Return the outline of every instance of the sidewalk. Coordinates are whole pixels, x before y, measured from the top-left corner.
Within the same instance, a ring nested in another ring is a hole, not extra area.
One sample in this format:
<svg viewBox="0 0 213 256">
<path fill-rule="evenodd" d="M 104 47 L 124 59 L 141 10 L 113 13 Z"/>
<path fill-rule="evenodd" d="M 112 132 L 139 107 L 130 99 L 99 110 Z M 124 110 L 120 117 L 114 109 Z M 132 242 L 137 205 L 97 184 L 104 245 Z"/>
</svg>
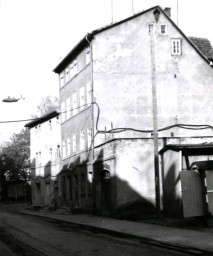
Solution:
<svg viewBox="0 0 213 256">
<path fill-rule="evenodd" d="M 70 223 L 78 225 L 82 227 L 88 228 L 107 233 L 136 238 L 144 242 L 149 244 L 153 244 L 157 246 L 167 247 L 175 249 L 181 251 L 192 253 L 199 255 L 203 252 L 208 252 L 213 254 L 213 240 L 212 233 L 205 231 L 200 231 L 183 229 L 163 226 L 159 225 L 135 222 L 95 216 L 83 214 L 70 215 L 66 215 L 48 211 L 41 211 L 25 210 L 20 213 L 38 216 Z"/>
</svg>

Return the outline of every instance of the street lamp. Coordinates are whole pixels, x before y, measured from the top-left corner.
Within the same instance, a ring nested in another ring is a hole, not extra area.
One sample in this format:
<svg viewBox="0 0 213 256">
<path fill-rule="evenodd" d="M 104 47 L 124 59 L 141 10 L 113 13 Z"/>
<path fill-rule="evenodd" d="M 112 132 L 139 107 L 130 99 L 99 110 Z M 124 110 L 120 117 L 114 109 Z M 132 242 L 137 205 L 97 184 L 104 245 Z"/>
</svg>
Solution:
<svg viewBox="0 0 213 256">
<path fill-rule="evenodd" d="M 9 97 L 4 99 L 1 101 L 8 103 L 12 103 L 17 102 L 21 99 L 25 100 L 23 99 L 26 99 L 22 97 L 22 94 L 20 98 L 18 98 L 12 97 L 12 98 L 8 96 Z"/>
</svg>

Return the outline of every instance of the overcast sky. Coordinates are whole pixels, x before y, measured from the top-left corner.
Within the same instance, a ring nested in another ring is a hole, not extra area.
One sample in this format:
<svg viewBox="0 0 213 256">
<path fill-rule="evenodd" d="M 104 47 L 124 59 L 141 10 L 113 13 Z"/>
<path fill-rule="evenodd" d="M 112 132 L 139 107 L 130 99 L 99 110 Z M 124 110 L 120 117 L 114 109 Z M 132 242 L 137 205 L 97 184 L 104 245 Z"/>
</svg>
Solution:
<svg viewBox="0 0 213 256">
<path fill-rule="evenodd" d="M 177 0 L 161 0 L 157 1 L 153 0 L 0 0 L 0 84 L 1 88 L 0 107 L 0 121 L 24 119 L 30 118 L 31 114 L 35 113 L 37 106 L 42 97 L 49 95 L 58 96 L 58 78 L 52 71 L 59 62 L 86 33 L 112 22 L 128 17 L 132 15 L 132 10 L 136 13 L 156 5 L 160 5 L 164 8 L 171 7 L 174 21 L 177 22 Z M 208 37 L 213 44 L 212 18 L 213 0 L 178 0 L 178 24 L 185 34 L 189 36 L 193 36 Z M 0 124 L 0 139 L 7 138 L 12 131 L 16 132 L 23 124 L 18 125 L 20 126 Z M 11 104 L 1 103 L 1 99 L 10 96 L 18 97 L 21 95 L 25 96 L 25 100 Z M 111 4 L 113 1 L 113 9 Z"/>
</svg>

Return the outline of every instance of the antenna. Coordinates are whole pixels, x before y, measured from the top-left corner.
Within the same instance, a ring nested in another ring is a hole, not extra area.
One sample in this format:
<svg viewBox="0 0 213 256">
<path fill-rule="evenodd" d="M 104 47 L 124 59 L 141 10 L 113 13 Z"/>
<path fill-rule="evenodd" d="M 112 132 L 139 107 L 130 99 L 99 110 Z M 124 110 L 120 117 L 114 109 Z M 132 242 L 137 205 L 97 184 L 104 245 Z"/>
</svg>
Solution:
<svg viewBox="0 0 213 256">
<path fill-rule="evenodd" d="M 132 0 L 132 13 L 134 16 L 134 0 Z"/>
<path fill-rule="evenodd" d="M 178 4 L 179 6 L 178 0 L 177 1 L 177 26 L 178 24 L 178 15 L 179 7 Z"/>
<path fill-rule="evenodd" d="M 113 23 L 113 0 L 111 0 L 111 23 Z"/>
</svg>

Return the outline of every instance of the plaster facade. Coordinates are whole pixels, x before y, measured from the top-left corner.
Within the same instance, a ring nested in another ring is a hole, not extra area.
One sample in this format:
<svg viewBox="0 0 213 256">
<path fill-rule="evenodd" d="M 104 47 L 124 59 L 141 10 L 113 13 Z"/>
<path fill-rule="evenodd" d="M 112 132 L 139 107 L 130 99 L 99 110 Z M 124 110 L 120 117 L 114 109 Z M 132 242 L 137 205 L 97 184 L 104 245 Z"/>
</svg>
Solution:
<svg viewBox="0 0 213 256">
<path fill-rule="evenodd" d="M 155 181 L 153 139 L 152 135 L 153 125 L 153 83 L 156 83 L 156 108 L 159 128 L 170 126 L 174 127 L 159 132 L 158 146 L 161 150 L 166 137 L 168 142 L 175 140 L 181 143 L 190 140 L 195 144 L 198 138 L 207 143 L 212 140 L 213 133 L 211 126 L 204 129 L 185 129 L 177 124 L 195 125 L 211 125 L 213 120 L 211 111 L 213 106 L 213 71 L 209 61 L 192 43 L 172 21 L 160 7 L 155 7 L 117 23 L 93 32 L 81 40 L 56 68 L 54 71 L 59 74 L 60 82 L 65 76 L 69 77 L 65 83 L 60 87 L 61 117 L 62 146 L 64 145 L 60 184 L 60 189 L 63 199 L 62 204 L 67 206 L 94 209 L 101 212 L 111 212 L 135 202 L 140 202 L 140 211 L 149 213 L 155 211 Z M 72 73 L 72 63 L 77 62 L 77 69 L 74 76 L 70 77 L 67 72 Z M 159 13 L 158 21 L 153 13 L 157 9 Z M 63 113 L 70 112 L 67 116 L 62 117 Z M 82 137 L 81 131 L 85 131 Z M 90 57 L 88 62 L 88 52 Z M 137 130 L 147 130 L 142 132 Z"/>
<path fill-rule="evenodd" d="M 31 185 L 32 187 L 32 204 L 35 206 L 53 206 L 57 204 L 58 198 L 57 199 L 58 189 L 57 175 L 60 171 L 61 166 L 61 131 L 60 126 L 59 113 L 55 112 L 50 114 L 35 121 L 30 122 L 25 126 L 30 128 L 31 167 L 32 179 Z"/>
</svg>

